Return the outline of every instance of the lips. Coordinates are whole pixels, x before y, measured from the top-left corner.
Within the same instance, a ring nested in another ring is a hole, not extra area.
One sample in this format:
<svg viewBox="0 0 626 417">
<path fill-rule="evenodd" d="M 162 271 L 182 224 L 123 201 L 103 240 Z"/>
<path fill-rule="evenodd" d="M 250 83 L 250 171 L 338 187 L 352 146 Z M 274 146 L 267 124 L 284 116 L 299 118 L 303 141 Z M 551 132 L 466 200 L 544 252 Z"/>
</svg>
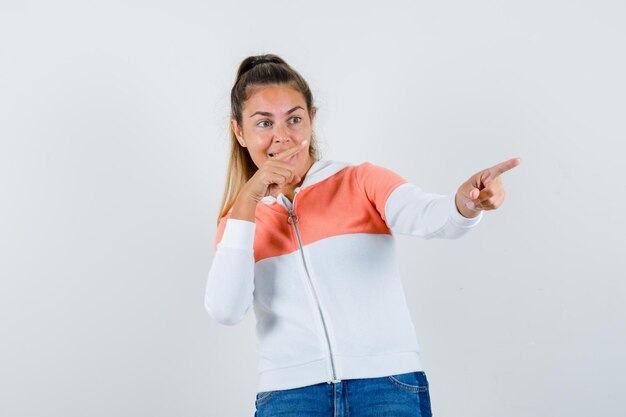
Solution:
<svg viewBox="0 0 626 417">
<path fill-rule="evenodd" d="M 269 153 L 267 154 L 271 157 L 277 156 L 275 155 L 277 154 L 281 154 L 279 153 L 283 152 L 289 148 L 281 148 L 283 149 L 276 150 Z"/>
</svg>

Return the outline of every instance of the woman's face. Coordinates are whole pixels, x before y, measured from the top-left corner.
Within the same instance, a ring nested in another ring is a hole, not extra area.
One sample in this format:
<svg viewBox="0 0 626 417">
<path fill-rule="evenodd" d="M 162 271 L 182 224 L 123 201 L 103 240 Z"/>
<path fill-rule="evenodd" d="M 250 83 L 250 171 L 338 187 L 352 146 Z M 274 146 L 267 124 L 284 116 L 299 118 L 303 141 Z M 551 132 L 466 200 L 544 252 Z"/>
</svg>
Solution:
<svg viewBox="0 0 626 417">
<path fill-rule="evenodd" d="M 286 161 L 296 167 L 296 172 L 303 178 L 313 162 L 309 155 L 309 148 L 312 129 L 312 121 L 315 111 L 309 114 L 303 95 L 293 87 L 285 84 L 273 84 L 262 86 L 254 87 L 242 110 L 242 125 L 238 126 L 236 120 L 231 120 L 231 126 L 240 144 L 246 148 L 257 168 L 261 166 L 276 153 L 280 153 L 306 140 L 310 140 L 304 149 Z"/>
</svg>

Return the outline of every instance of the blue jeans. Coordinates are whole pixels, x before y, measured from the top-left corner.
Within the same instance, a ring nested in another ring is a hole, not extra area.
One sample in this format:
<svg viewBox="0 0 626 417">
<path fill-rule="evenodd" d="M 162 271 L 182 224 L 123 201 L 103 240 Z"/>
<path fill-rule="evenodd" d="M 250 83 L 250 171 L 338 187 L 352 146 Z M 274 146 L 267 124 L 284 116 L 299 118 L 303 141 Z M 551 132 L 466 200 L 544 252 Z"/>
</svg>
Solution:
<svg viewBox="0 0 626 417">
<path fill-rule="evenodd" d="M 343 380 L 337 383 L 322 383 L 299 388 L 256 393 L 256 409 L 255 417 L 432 417 L 428 382 L 424 371 L 415 372 L 372 378 Z"/>
</svg>

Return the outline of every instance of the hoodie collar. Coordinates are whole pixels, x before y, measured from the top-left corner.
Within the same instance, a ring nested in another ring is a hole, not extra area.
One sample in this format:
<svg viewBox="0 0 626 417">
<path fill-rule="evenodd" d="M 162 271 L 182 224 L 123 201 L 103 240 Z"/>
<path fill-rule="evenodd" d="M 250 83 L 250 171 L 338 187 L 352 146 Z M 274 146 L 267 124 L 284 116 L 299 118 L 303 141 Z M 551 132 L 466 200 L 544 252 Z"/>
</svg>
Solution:
<svg viewBox="0 0 626 417">
<path fill-rule="evenodd" d="M 296 187 L 294 191 L 297 192 L 311 186 L 328 178 L 348 166 L 350 166 L 350 164 L 346 162 L 325 160 L 320 159 L 315 161 L 311 166 L 308 171 L 303 182 L 300 187 Z M 276 197 L 270 195 L 261 199 L 261 202 L 268 204 L 272 204 L 276 201 Z"/>
</svg>

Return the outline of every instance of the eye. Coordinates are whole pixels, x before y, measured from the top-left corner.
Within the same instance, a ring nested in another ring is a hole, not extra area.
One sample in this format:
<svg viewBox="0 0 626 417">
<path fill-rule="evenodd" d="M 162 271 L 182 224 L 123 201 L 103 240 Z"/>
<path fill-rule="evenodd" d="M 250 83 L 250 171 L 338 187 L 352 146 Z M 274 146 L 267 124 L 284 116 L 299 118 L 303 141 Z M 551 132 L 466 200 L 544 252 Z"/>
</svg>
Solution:
<svg viewBox="0 0 626 417">
<path fill-rule="evenodd" d="M 292 123 L 300 123 L 302 119 L 300 118 L 302 117 L 300 117 L 295 116 L 289 119 L 290 120 L 294 120 L 294 119 L 296 120 Z"/>
<path fill-rule="evenodd" d="M 262 127 L 269 127 L 270 122 L 266 120 L 263 120 L 258 123 L 257 122 L 257 126 Z M 266 123 L 266 125 L 263 124 Z"/>
</svg>

